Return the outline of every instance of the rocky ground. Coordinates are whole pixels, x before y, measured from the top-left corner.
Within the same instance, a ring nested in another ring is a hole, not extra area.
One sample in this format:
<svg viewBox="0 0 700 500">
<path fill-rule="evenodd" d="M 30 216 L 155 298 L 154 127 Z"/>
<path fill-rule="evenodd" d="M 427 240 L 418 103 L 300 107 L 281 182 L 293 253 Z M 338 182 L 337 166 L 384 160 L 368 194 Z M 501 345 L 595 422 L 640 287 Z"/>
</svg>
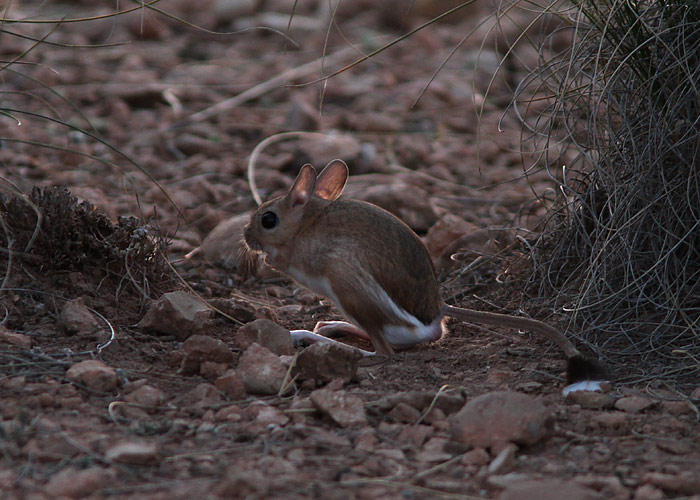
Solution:
<svg viewBox="0 0 700 500">
<path fill-rule="evenodd" d="M 526 333 L 450 322 L 451 334 L 439 342 L 402 352 L 389 359 L 359 359 L 354 349 L 325 345 L 294 349 L 287 331 L 340 317 L 329 302 L 239 255 L 241 225 L 255 205 L 246 176 L 248 159 L 258 143 L 283 131 L 310 130 L 327 136 L 290 137 L 265 146 L 256 162 L 255 179 L 263 199 L 286 188 L 305 161 L 320 166 L 338 156 L 352 169 L 347 195 L 378 203 L 401 217 L 424 238 L 440 273 L 443 297 L 449 303 L 532 316 L 561 326 L 565 319 L 523 292 L 516 276 L 530 264 L 519 243 L 535 235 L 557 186 L 520 147 L 527 136 L 510 105 L 514 88 L 537 63 L 538 51 L 527 42 L 507 50 L 534 18 L 527 8 L 515 8 L 501 26 L 480 22 L 492 10 L 485 2 L 465 9 L 321 84 L 316 81 L 401 35 L 450 2 L 344 2 L 331 23 L 326 2 L 300 1 L 289 25 L 293 1 L 161 1 L 154 5 L 172 16 L 141 9 L 113 18 L 115 4 L 11 2 L 0 32 L 0 146 L 3 320 L 0 329 L 0 497 L 11 499 L 87 498 L 382 498 L 621 499 L 700 498 L 699 389 L 688 391 L 659 380 L 616 381 L 608 391 L 567 400 L 562 397 L 564 360 L 555 347 Z M 528 32 L 534 36 L 553 28 L 536 21 Z M 567 36 L 552 37 L 553 51 L 566 46 Z M 546 105 L 537 99 L 526 105 L 533 113 Z M 62 23 L 29 23 L 25 20 L 62 19 Z M 431 82 L 445 57 L 460 47 Z"/>
</svg>

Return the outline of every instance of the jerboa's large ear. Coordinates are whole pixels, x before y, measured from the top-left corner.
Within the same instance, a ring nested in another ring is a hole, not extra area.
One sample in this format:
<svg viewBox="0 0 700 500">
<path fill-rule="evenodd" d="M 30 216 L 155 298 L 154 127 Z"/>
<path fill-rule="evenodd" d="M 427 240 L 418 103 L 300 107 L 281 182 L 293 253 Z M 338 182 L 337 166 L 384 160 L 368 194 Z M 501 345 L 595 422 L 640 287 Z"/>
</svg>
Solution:
<svg viewBox="0 0 700 500">
<path fill-rule="evenodd" d="M 307 204 L 314 192 L 314 189 L 317 184 L 317 175 L 315 169 L 309 164 L 305 164 L 301 169 L 288 193 L 285 197 L 288 206 L 293 207 Z"/>
<path fill-rule="evenodd" d="M 341 159 L 335 159 L 328 164 L 318 176 L 313 194 L 321 198 L 332 201 L 337 199 L 341 195 L 347 181 L 349 173 L 347 165 Z"/>
</svg>

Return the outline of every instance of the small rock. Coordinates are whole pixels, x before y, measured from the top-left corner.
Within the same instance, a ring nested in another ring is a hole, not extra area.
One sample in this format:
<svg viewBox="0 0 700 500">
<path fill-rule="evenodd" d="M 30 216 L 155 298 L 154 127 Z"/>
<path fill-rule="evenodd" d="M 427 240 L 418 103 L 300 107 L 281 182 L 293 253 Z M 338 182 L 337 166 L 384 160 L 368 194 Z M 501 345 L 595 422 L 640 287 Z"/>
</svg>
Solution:
<svg viewBox="0 0 700 500">
<path fill-rule="evenodd" d="M 292 100 L 286 112 L 284 121 L 280 131 L 297 131 L 301 130 L 314 131 L 319 130 L 320 124 L 319 110 L 303 99 L 296 99 Z"/>
<path fill-rule="evenodd" d="M 370 186 L 358 193 L 355 198 L 372 203 L 390 212 L 404 222 L 418 233 L 424 233 L 435 224 L 438 218 L 438 213 L 427 192 L 416 186 L 402 183 Z"/>
<path fill-rule="evenodd" d="M 249 214 L 245 213 L 228 218 L 220 223 L 203 239 L 200 249 L 203 257 L 208 261 L 227 270 L 236 272 L 244 277 L 255 275 L 260 266 L 260 257 L 249 250 L 244 240 L 243 231 L 250 218 Z"/>
<path fill-rule="evenodd" d="M 61 310 L 58 323 L 60 328 L 66 333 L 70 335 L 77 334 L 86 336 L 91 335 L 100 330 L 100 324 L 91 311 L 87 307 L 82 296 L 80 298 L 68 301 Z"/>
<path fill-rule="evenodd" d="M 252 343 L 256 343 L 278 355 L 292 355 L 295 351 L 289 330 L 267 319 L 258 319 L 240 327 L 235 335 L 236 345 L 242 349 L 247 349 Z"/>
<path fill-rule="evenodd" d="M 285 413 L 277 408 L 262 401 L 255 401 L 246 409 L 245 413 L 254 419 L 257 423 L 262 424 L 265 428 L 269 425 L 283 426 L 289 423 L 290 419 Z"/>
<path fill-rule="evenodd" d="M 211 306 L 216 308 L 220 311 L 243 323 L 248 323 L 254 321 L 256 318 L 256 312 L 249 302 L 241 299 L 229 298 L 213 298 L 208 301 Z"/>
<path fill-rule="evenodd" d="M 182 346 L 183 357 L 180 369 L 182 373 L 195 373 L 199 371 L 202 363 L 208 361 L 217 363 L 230 364 L 233 359 L 233 354 L 231 350 L 225 343 L 218 339 L 203 335 L 193 335 L 186 340 Z"/>
<path fill-rule="evenodd" d="M 235 405 L 233 406 L 229 406 L 218 410 L 215 414 L 214 420 L 218 422 L 230 421 L 237 422 L 242 420 L 242 411 L 240 407 Z"/>
<path fill-rule="evenodd" d="M 506 489 L 512 488 L 517 485 L 535 480 L 533 475 L 525 473 L 515 472 L 511 472 L 506 474 L 488 476 L 485 481 L 486 485 L 493 488 Z M 488 452 L 487 457 L 488 459 Z"/>
<path fill-rule="evenodd" d="M 385 112 L 376 112 L 366 111 L 361 114 L 348 116 L 349 126 L 353 129 L 360 132 L 379 133 L 391 133 L 400 131 L 402 127 L 402 121 L 395 115 Z"/>
<path fill-rule="evenodd" d="M 339 343 L 331 342 L 317 342 L 304 349 L 297 358 L 296 369 L 301 380 L 311 379 L 321 383 L 325 383 L 337 379 L 348 383 L 356 374 L 359 361 L 363 355 L 356 349 Z"/>
<path fill-rule="evenodd" d="M 217 388 L 210 384 L 206 383 L 199 384 L 192 390 L 182 396 L 180 406 L 186 406 L 205 407 L 217 404 L 221 402 L 221 395 L 217 389 Z"/>
<path fill-rule="evenodd" d="M 281 358 L 269 350 L 254 342 L 241 356 L 236 372 L 243 382 L 246 392 L 250 394 L 277 394 L 281 389 L 288 371 L 287 367 L 283 364 Z"/>
<path fill-rule="evenodd" d="M 21 334 L 9 331 L 4 326 L 0 326 L 0 343 L 12 345 L 17 347 L 21 349 L 31 349 L 32 344 L 31 337 Z"/>
<path fill-rule="evenodd" d="M 574 481 L 581 485 L 595 490 L 601 494 L 605 499 L 614 500 L 628 500 L 629 496 L 629 492 L 623 485 L 620 479 L 615 476 L 599 476 L 592 475 L 588 476 L 580 476 L 575 478 Z"/>
<path fill-rule="evenodd" d="M 197 297 L 182 291 L 166 293 L 157 301 L 152 304 L 137 326 L 142 329 L 154 331 L 163 334 L 172 335 L 178 340 L 182 341 L 194 334 L 203 333 L 209 321 L 213 316 L 213 312 L 210 307 Z"/>
<path fill-rule="evenodd" d="M 118 386 L 118 377 L 115 369 L 98 360 L 86 360 L 73 365 L 67 370 L 66 375 L 67 379 L 77 384 L 82 385 L 90 389 L 101 392 L 111 392 Z"/>
<path fill-rule="evenodd" d="M 689 401 L 664 401 L 662 404 L 664 411 L 665 411 L 673 415 L 679 415 L 690 414 L 694 412 L 694 410 Z"/>
<path fill-rule="evenodd" d="M 398 442 L 405 443 L 418 447 L 422 447 L 425 442 L 435 434 L 435 430 L 431 426 L 425 425 L 413 425 L 409 426 L 404 426 L 397 438 Z"/>
<path fill-rule="evenodd" d="M 646 397 L 638 396 L 630 396 L 626 397 L 623 397 L 617 400 L 614 406 L 616 409 L 630 413 L 639 413 L 649 408 L 655 404 L 655 402 Z"/>
<path fill-rule="evenodd" d="M 664 490 L 667 490 L 686 495 L 691 495 L 700 494 L 700 474 L 695 471 L 688 470 L 675 474 L 668 474 L 656 472 L 650 472 L 643 475 L 641 481 L 643 483 L 649 483 Z"/>
<path fill-rule="evenodd" d="M 423 446 L 420 452 L 416 454 L 416 460 L 423 462 L 443 462 L 452 458 L 452 454 L 444 449 L 450 440 L 445 437 L 436 436 L 429 439 Z"/>
<path fill-rule="evenodd" d="M 665 498 L 665 494 L 662 490 L 650 484 L 645 484 L 640 486 L 635 490 L 633 498 L 635 500 L 661 500 Z"/>
<path fill-rule="evenodd" d="M 347 163 L 351 173 L 357 176 L 358 172 L 355 167 L 362 154 L 362 145 L 356 137 L 349 135 L 330 134 L 322 137 L 303 138 L 298 141 L 296 146 L 299 150 L 299 157 L 296 162 L 300 164 L 306 162 L 316 166 L 320 169 L 335 159 L 341 159 Z"/>
<path fill-rule="evenodd" d="M 388 414 L 392 418 L 399 422 L 409 424 L 415 424 L 421 416 L 421 412 L 413 407 L 405 403 L 401 402 L 395 406 Z"/>
<path fill-rule="evenodd" d="M 540 400 L 524 394 L 505 391 L 486 393 L 466 403 L 462 410 L 449 417 L 451 435 L 456 441 L 475 447 L 489 448 L 502 446 L 510 442 L 527 445 L 536 443 L 547 436 L 551 429 L 552 419 L 551 413 Z"/>
<path fill-rule="evenodd" d="M 89 496 L 104 485 L 106 478 L 111 475 L 107 470 L 100 467 L 92 467 L 81 470 L 74 467 L 66 467 L 52 476 L 44 488 L 44 492 L 51 498 L 67 497 L 73 499 L 83 498 Z"/>
<path fill-rule="evenodd" d="M 369 426 L 362 429 L 358 434 L 354 440 L 353 445 L 354 449 L 372 453 L 376 450 L 378 442 L 375 430 Z"/>
<path fill-rule="evenodd" d="M 631 418 L 623 412 L 617 411 L 612 412 L 607 412 L 596 415 L 591 418 L 591 422 L 607 429 L 620 429 L 625 430 L 628 426 Z"/>
<path fill-rule="evenodd" d="M 401 402 L 408 404 L 421 411 L 425 410 L 431 405 L 449 415 L 458 411 L 464 406 L 465 402 L 464 396 L 457 394 L 453 394 L 446 392 L 440 392 L 436 391 L 414 391 L 400 392 L 386 396 L 379 400 L 375 405 L 382 411 L 388 411 Z"/>
<path fill-rule="evenodd" d="M 159 459 L 158 443 L 142 441 L 131 441 L 118 444 L 107 449 L 105 453 L 105 458 L 110 461 L 121 463 L 136 465 L 149 465 L 157 463 Z"/>
<path fill-rule="evenodd" d="M 565 399 L 573 403 L 577 404 L 586 409 L 610 409 L 614 407 L 615 403 L 615 399 L 611 394 L 591 391 L 574 391 L 568 393 Z"/>
<path fill-rule="evenodd" d="M 594 500 L 603 499 L 596 492 L 572 482 L 559 479 L 546 479 L 541 481 L 535 480 L 516 483 L 504 490 L 498 498 L 501 500 Z"/>
<path fill-rule="evenodd" d="M 161 390 L 153 386 L 146 384 L 136 389 L 123 398 L 128 402 L 146 406 L 155 407 L 162 405 L 165 399 L 165 396 Z"/>
<path fill-rule="evenodd" d="M 170 32 L 167 26 L 163 21 L 162 17 L 150 10 L 136 13 L 126 13 L 122 20 L 126 20 L 126 25 L 132 35 L 141 39 L 152 40 L 162 40 L 166 38 Z"/>
<path fill-rule="evenodd" d="M 204 377 L 211 380 L 215 380 L 226 372 L 231 366 L 227 363 L 221 363 L 210 361 L 202 361 L 199 370 L 200 374 Z"/>
<path fill-rule="evenodd" d="M 433 259 L 438 258 L 442 253 L 453 241 L 470 232 L 478 230 L 479 228 L 455 214 L 447 213 L 440 218 L 428 231 L 424 239 L 425 245 Z"/>
<path fill-rule="evenodd" d="M 224 24 L 232 22 L 242 17 L 247 17 L 255 13 L 255 12 L 260 0 L 215 0 L 213 7 L 214 13 L 219 24 Z"/>
<path fill-rule="evenodd" d="M 474 465 L 479 466 L 487 464 L 490 460 L 490 456 L 488 452 L 483 448 L 474 448 L 463 455 L 461 462 L 464 465 Z"/>
<path fill-rule="evenodd" d="M 237 466 L 233 466 L 223 475 L 224 479 L 218 484 L 214 488 L 212 492 L 217 497 L 241 499 L 244 498 L 265 498 L 270 488 L 270 483 L 269 478 L 260 471 L 256 470 L 242 470 Z"/>
<path fill-rule="evenodd" d="M 220 142 L 207 137 L 203 137 L 197 134 L 186 132 L 176 135 L 173 146 L 186 156 L 192 156 L 197 154 L 201 154 L 205 156 L 214 156 L 221 153 L 222 149 L 222 146 Z"/>
<path fill-rule="evenodd" d="M 695 448 L 694 444 L 688 441 L 684 441 L 675 439 L 667 438 L 669 439 L 661 439 L 656 441 L 656 445 L 660 450 L 668 452 L 673 454 L 680 455 L 690 454 Z"/>
<path fill-rule="evenodd" d="M 445 414 L 440 408 L 434 407 L 427 413 L 423 417 L 423 423 L 428 425 L 432 425 L 436 430 L 441 431 L 447 431 L 449 428 L 449 423 Z"/>
<path fill-rule="evenodd" d="M 315 407 L 324 414 L 328 415 L 332 420 L 342 427 L 359 427 L 363 426 L 367 423 L 363 401 L 357 396 L 350 394 L 345 391 L 332 391 L 328 389 L 319 389 L 310 393 L 310 398 Z"/>
<path fill-rule="evenodd" d="M 216 388 L 226 394 L 230 399 L 235 400 L 244 399 L 246 396 L 245 386 L 242 379 L 235 370 L 230 369 L 216 379 L 215 384 Z"/>
</svg>

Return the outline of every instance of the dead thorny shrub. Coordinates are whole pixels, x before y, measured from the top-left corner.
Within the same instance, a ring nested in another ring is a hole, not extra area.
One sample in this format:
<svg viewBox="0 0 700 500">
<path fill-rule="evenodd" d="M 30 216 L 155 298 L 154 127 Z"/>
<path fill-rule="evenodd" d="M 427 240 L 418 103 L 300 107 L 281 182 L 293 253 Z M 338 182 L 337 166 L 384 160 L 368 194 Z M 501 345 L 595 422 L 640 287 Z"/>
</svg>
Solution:
<svg viewBox="0 0 700 500">
<path fill-rule="evenodd" d="M 574 0 L 562 17 L 568 19 L 573 41 L 569 49 L 543 64 L 521 88 L 537 87 L 553 97 L 547 110 L 528 113 L 528 104 L 514 102 L 559 190 L 559 197 L 532 255 L 536 264 L 530 280 L 530 289 L 544 295 L 555 293 L 557 306 L 572 313 L 572 329 L 610 365 L 637 369 L 632 378 L 663 376 L 691 380 L 700 372 L 700 191 L 700 3 L 677 0 L 648 0 L 637 2 Z"/>
<path fill-rule="evenodd" d="M 79 271 L 96 276 L 98 281 L 108 277 L 114 278 L 125 286 L 130 282 L 135 292 L 148 296 L 150 285 L 170 278 L 170 269 L 165 260 L 166 241 L 155 228 L 143 224 L 135 217 L 120 217 L 116 224 L 86 200 L 80 202 L 65 189 L 53 187 L 42 189 L 34 188 L 29 197 L 17 196 L 8 197 L 0 195 L 0 219 L 2 227 L 0 234 L 0 263 L 6 276 L 24 267 L 31 267 L 32 271 L 46 274 L 58 271 Z"/>
</svg>

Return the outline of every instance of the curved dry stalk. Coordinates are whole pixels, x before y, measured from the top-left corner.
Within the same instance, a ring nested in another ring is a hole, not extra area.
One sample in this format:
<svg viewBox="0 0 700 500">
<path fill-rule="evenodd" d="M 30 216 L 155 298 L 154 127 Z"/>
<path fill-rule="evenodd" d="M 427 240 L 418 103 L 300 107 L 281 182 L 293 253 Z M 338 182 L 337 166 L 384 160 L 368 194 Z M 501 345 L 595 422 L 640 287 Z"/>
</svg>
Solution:
<svg viewBox="0 0 700 500">
<path fill-rule="evenodd" d="M 260 196 L 255 179 L 255 168 L 259 155 L 265 148 L 274 143 L 290 139 L 317 138 L 330 138 L 332 134 L 302 131 L 291 131 L 276 134 L 268 137 L 256 145 L 252 151 L 248 161 L 247 170 L 247 178 L 251 193 L 255 202 L 258 206 L 262 204 L 262 199 Z"/>
</svg>

